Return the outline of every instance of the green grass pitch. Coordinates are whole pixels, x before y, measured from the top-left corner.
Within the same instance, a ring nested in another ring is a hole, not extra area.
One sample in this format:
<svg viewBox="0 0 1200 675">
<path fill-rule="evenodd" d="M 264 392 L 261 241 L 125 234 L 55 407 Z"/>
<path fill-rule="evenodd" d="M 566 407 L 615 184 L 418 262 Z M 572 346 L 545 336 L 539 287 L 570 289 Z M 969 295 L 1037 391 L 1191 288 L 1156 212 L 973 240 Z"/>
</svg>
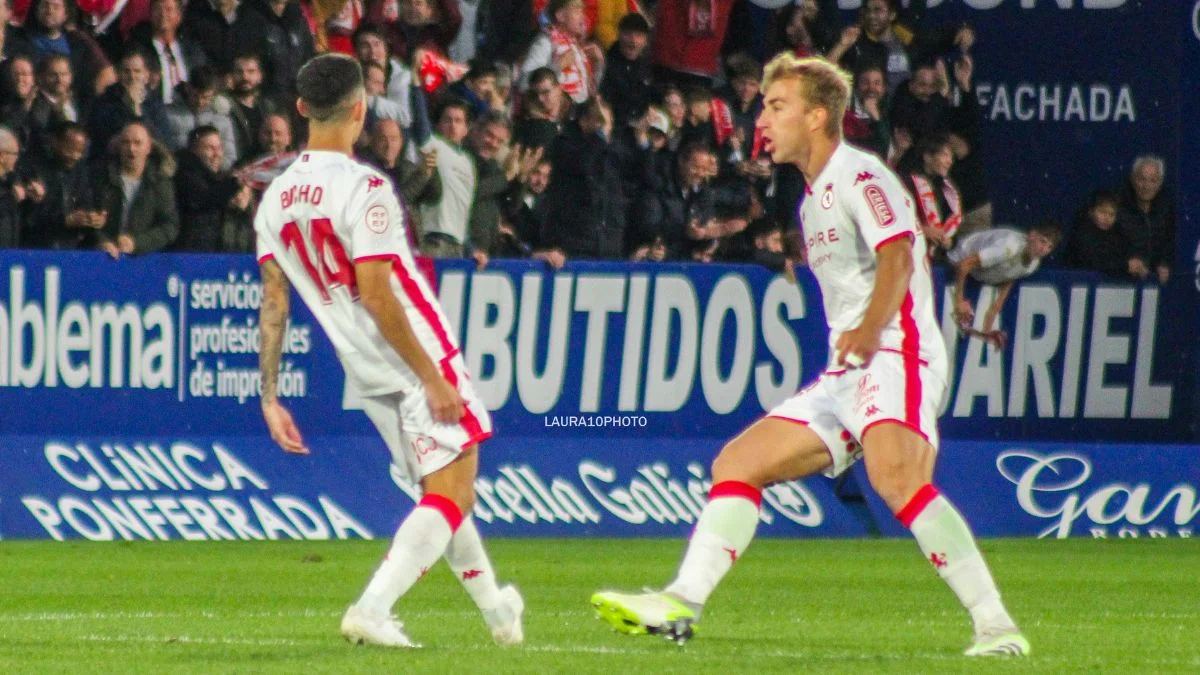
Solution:
<svg viewBox="0 0 1200 675">
<path fill-rule="evenodd" d="M 479 616 L 444 564 L 432 571 L 396 608 L 422 650 L 391 650 L 349 646 L 338 635 L 339 615 L 362 588 L 388 543 L 384 542 L 145 543 L 66 543 L 0 542 L 0 673 L 422 673 L 553 673 L 972 672 L 1200 673 L 1200 550 L 1193 540 L 992 540 L 982 544 L 1008 604 L 1034 646 L 1030 660 L 980 662 L 959 656 L 971 638 L 968 618 L 910 540 L 808 541 L 756 541 L 709 603 L 698 637 L 681 649 L 658 638 L 619 636 L 593 618 L 587 599 L 594 589 L 661 586 L 676 568 L 683 542 L 672 540 L 496 540 L 489 543 L 500 577 L 518 582 L 527 600 L 525 647 L 502 650 L 493 646 Z"/>
</svg>

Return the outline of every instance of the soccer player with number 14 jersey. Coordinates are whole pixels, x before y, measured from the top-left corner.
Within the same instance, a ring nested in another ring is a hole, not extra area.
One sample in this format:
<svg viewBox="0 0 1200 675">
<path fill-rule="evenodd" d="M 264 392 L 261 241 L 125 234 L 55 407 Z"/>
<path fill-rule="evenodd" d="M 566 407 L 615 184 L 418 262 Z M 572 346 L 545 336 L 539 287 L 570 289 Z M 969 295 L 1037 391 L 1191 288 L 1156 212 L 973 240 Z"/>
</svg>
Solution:
<svg viewBox="0 0 1200 675">
<path fill-rule="evenodd" d="M 309 143 L 292 165 L 266 188 L 254 223 L 263 284 L 261 368 L 263 413 L 273 438 L 287 453 L 309 454 L 295 421 L 278 399 L 277 383 L 290 288 L 294 287 L 332 341 L 348 379 L 363 397 L 365 412 L 380 432 L 400 472 L 423 489 L 423 498 L 399 526 L 389 551 L 360 598 L 344 615 L 340 629 L 348 641 L 394 647 L 416 647 L 392 613 L 392 606 L 443 556 L 477 605 L 498 645 L 519 644 L 523 639 L 523 600 L 513 586 L 500 587 L 472 518 L 478 443 L 492 435 L 489 415 L 471 386 L 456 341 L 430 287 L 417 268 L 406 240 L 404 214 L 389 178 L 351 158 L 353 143 L 362 131 L 366 108 L 362 71 L 355 60 L 341 55 L 323 55 L 310 60 L 297 74 L 298 111 L 309 121 Z"/>
<path fill-rule="evenodd" d="M 914 536 L 923 554 L 970 613 L 976 634 L 966 656 L 1026 656 L 1031 648 L 1008 613 L 965 520 L 931 482 L 938 443 L 937 412 L 946 391 L 947 355 L 935 317 L 926 243 L 917 226 L 912 200 L 895 175 L 876 157 L 844 143 L 840 126 L 851 92 L 849 75 L 821 58 L 799 59 L 789 53 L 775 58 L 764 71 L 764 108 L 756 125 L 775 164 L 792 163 L 804 173 L 808 187 L 799 207 L 808 263 L 819 284 L 829 329 L 830 364 L 817 380 L 769 412 L 724 447 L 712 466 L 712 488 L 674 581 L 661 592 L 634 594 L 604 591 L 591 596 L 597 615 L 624 634 L 658 634 L 681 643 L 690 638 L 711 593 L 749 546 L 758 524 L 762 490 L 774 482 L 792 480 L 821 472 L 834 477 L 862 456 L 872 486 Z"/>
</svg>

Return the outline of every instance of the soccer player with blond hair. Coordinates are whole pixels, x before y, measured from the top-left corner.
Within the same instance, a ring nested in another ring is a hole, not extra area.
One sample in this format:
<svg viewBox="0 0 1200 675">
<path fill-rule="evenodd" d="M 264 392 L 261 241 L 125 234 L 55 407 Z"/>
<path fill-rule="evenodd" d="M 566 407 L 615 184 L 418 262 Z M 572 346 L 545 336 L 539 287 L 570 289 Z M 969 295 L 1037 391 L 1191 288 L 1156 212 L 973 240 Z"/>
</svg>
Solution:
<svg viewBox="0 0 1200 675">
<path fill-rule="evenodd" d="M 712 465 L 712 487 L 675 578 L 662 592 L 628 594 L 602 590 L 591 597 L 598 616 L 627 634 L 658 634 L 681 643 L 690 639 L 710 594 L 748 548 L 758 524 L 762 490 L 775 482 L 799 479 L 821 472 L 834 477 L 862 457 L 873 488 L 914 536 L 922 552 L 972 616 L 975 636 L 966 656 L 1027 655 L 1031 648 L 1004 606 L 990 572 L 963 517 L 931 482 L 938 445 L 937 412 L 947 389 L 947 355 L 934 312 L 934 296 L 927 251 L 911 199 L 894 173 L 877 157 L 844 143 L 840 124 L 851 95 L 850 75 L 823 59 L 782 54 L 766 66 L 763 85 L 765 107 L 756 125 L 775 164 L 793 164 L 804 174 L 808 186 L 799 207 L 809 266 L 819 283 L 829 330 L 829 364 L 818 378 L 772 410 L 724 446 Z"/>
</svg>

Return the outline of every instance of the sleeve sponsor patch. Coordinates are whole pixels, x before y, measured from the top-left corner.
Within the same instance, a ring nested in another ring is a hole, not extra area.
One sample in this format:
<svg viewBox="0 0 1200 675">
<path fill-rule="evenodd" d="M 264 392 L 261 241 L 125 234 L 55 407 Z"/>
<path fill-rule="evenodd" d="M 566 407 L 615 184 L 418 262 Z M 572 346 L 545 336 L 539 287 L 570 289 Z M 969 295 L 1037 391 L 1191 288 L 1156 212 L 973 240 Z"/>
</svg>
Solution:
<svg viewBox="0 0 1200 675">
<path fill-rule="evenodd" d="M 864 187 L 863 193 L 879 228 L 887 228 L 896 223 L 896 218 L 895 213 L 888 200 L 882 188 L 876 184 L 870 184 Z"/>
<path fill-rule="evenodd" d="M 385 206 L 377 204 L 368 209 L 365 216 L 365 223 L 367 228 L 371 231 L 377 234 L 382 234 L 388 229 L 389 223 L 388 211 Z"/>
</svg>

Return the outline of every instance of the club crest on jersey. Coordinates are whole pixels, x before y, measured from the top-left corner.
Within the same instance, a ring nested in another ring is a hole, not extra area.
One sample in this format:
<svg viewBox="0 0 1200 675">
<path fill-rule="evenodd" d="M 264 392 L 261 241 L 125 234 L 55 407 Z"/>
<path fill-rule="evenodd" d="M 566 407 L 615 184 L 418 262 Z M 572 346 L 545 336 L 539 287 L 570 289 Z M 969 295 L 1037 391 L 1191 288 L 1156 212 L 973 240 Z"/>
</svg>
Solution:
<svg viewBox="0 0 1200 675">
<path fill-rule="evenodd" d="M 833 184 L 829 182 L 825 187 L 821 200 L 821 206 L 827 210 L 831 208 L 833 204 L 833 196 L 832 192 L 833 188 Z"/>
<path fill-rule="evenodd" d="M 371 231 L 377 234 L 382 234 L 387 230 L 389 223 L 387 208 L 382 205 L 376 205 L 368 209 L 365 218 L 366 227 Z"/>
<path fill-rule="evenodd" d="M 881 228 L 888 228 L 896 222 L 896 216 L 887 198 L 882 189 L 876 184 L 869 184 L 864 189 L 864 196 L 870 207 L 877 224 Z"/>
</svg>

